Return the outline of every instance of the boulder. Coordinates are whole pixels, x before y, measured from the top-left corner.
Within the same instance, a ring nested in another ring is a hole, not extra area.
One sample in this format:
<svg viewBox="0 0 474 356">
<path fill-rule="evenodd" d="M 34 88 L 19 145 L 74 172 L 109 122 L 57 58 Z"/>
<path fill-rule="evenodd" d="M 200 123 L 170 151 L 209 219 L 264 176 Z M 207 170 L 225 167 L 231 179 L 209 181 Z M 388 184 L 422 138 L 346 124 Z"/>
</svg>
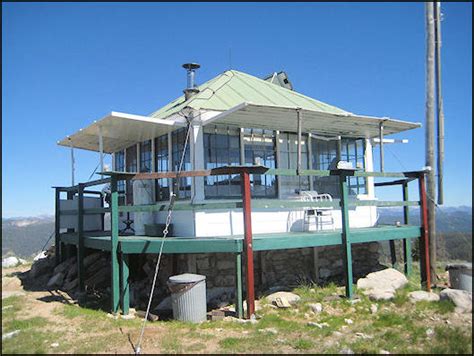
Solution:
<svg viewBox="0 0 474 356">
<path fill-rule="evenodd" d="M 392 268 L 388 268 L 377 272 L 370 273 L 364 278 L 360 278 L 357 282 L 357 288 L 359 289 L 372 300 L 389 300 L 394 298 L 396 290 L 406 285 L 408 281 L 404 274 Z"/>
<path fill-rule="evenodd" d="M 421 291 L 414 291 L 409 293 L 408 296 L 410 301 L 415 303 L 416 302 L 423 301 L 436 302 L 440 300 L 440 298 L 436 293 L 423 291 L 419 290 Z"/>
<path fill-rule="evenodd" d="M 266 297 L 266 299 L 269 303 L 274 304 L 276 303 L 277 298 L 283 298 L 287 300 L 290 304 L 294 304 L 300 300 L 302 298 L 296 294 L 289 292 L 279 291 L 281 292 L 276 292 L 271 294 Z"/>
<path fill-rule="evenodd" d="M 54 274 L 49 280 L 46 287 L 50 287 L 61 286 L 63 282 L 64 278 L 64 273 L 61 272 Z"/>
<path fill-rule="evenodd" d="M 36 278 L 43 274 L 52 272 L 52 269 L 54 265 L 53 261 L 47 258 L 43 259 L 41 259 L 36 261 L 32 266 L 29 272 L 29 277 L 32 278 Z"/>
<path fill-rule="evenodd" d="M 318 313 L 322 312 L 323 308 L 321 303 L 310 303 L 312 304 L 308 304 L 308 305 L 310 308 L 314 313 Z"/>
<path fill-rule="evenodd" d="M 41 251 L 39 254 L 34 257 L 33 261 L 37 261 L 41 259 L 47 258 L 48 256 L 46 251 Z"/>
<path fill-rule="evenodd" d="M 10 257 L 4 258 L 2 261 L 2 268 L 7 268 L 14 267 L 22 263 L 21 262 L 17 257 L 13 256 Z"/>
<path fill-rule="evenodd" d="M 472 312 L 472 294 L 468 292 L 463 290 L 453 289 L 446 288 L 439 293 L 440 300 L 449 300 L 453 302 L 456 306 L 455 311 L 459 313 L 467 313 Z"/>
</svg>

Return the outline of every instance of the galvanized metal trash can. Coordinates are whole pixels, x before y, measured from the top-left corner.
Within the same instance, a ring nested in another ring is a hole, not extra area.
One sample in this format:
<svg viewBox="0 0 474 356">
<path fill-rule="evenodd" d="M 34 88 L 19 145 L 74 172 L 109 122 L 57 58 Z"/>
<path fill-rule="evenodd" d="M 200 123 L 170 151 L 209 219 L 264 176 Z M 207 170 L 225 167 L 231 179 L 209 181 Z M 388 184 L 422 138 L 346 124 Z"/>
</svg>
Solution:
<svg viewBox="0 0 474 356">
<path fill-rule="evenodd" d="M 206 276 L 194 274 L 186 273 L 184 274 L 169 277 L 168 286 L 171 292 L 171 297 L 173 316 L 175 320 L 198 323 L 207 320 L 206 286 L 205 277 Z"/>
<path fill-rule="evenodd" d="M 455 263 L 446 265 L 446 271 L 450 272 L 449 273 L 449 277 L 450 283 L 452 289 L 458 289 L 465 290 L 472 293 L 472 263 Z"/>
</svg>

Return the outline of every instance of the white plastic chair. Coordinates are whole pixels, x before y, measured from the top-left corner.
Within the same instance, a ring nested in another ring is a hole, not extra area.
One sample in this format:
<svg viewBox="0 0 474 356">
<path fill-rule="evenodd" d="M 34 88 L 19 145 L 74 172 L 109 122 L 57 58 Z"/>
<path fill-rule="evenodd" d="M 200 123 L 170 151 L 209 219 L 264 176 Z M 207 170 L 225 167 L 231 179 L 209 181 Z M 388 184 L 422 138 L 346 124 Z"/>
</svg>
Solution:
<svg viewBox="0 0 474 356">
<path fill-rule="evenodd" d="M 316 230 L 323 230 L 323 226 L 328 225 L 330 226 L 332 230 L 335 230 L 333 211 L 333 207 L 314 207 L 309 208 L 304 208 L 303 229 L 305 231 L 309 231 L 309 227 L 311 223 L 311 219 L 313 218 L 315 222 L 316 226 Z M 333 200 L 331 195 L 326 193 L 319 194 L 315 191 L 300 191 L 301 201 L 316 202 L 332 202 Z"/>
</svg>

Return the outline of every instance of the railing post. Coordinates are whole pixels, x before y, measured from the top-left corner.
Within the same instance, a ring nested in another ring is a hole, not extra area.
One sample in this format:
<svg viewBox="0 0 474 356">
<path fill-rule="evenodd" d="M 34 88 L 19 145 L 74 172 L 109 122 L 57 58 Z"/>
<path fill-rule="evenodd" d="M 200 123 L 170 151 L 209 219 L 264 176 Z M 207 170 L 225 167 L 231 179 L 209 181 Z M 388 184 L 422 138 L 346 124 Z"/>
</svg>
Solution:
<svg viewBox="0 0 474 356">
<path fill-rule="evenodd" d="M 60 234 L 60 192 L 59 188 L 55 188 L 55 265 L 57 266 L 60 262 L 60 256 L 63 252 L 61 250 L 60 245 L 61 247 Z"/>
<path fill-rule="evenodd" d="M 119 284 L 120 284 L 119 272 L 118 253 L 119 224 L 118 217 L 118 202 L 117 179 L 114 175 L 111 178 L 111 273 L 111 293 L 112 313 L 116 314 L 118 312 L 120 300 Z"/>
<path fill-rule="evenodd" d="M 348 207 L 348 190 L 347 179 L 348 173 L 344 170 L 338 170 L 340 191 L 341 198 L 340 202 L 342 222 L 342 233 L 341 235 L 342 239 L 343 265 L 345 272 L 346 283 L 345 288 L 347 298 L 352 299 L 353 295 L 353 285 L 352 258 L 350 236 L 349 220 Z"/>
<path fill-rule="evenodd" d="M 421 281 L 422 285 L 427 291 L 431 291 L 430 263 L 429 248 L 428 223 L 427 199 L 426 194 L 426 190 L 425 177 L 424 173 L 420 173 L 418 180 L 419 184 L 420 204 L 421 235 L 419 243 L 420 265 Z"/>
<path fill-rule="evenodd" d="M 411 275 L 412 271 L 412 267 L 411 244 L 411 239 L 403 239 L 404 262 L 404 272 L 407 276 Z M 403 201 L 405 202 L 409 201 L 408 186 L 408 182 L 405 181 L 402 185 L 403 189 Z M 409 209 L 408 205 L 403 207 L 403 212 L 404 224 L 407 225 L 409 224 Z"/>
<path fill-rule="evenodd" d="M 84 226 L 84 186 L 81 182 L 78 186 L 78 204 L 77 227 L 78 244 L 77 247 L 77 264 L 78 272 L 79 290 L 82 292 L 85 288 L 84 281 L 85 283 L 84 268 L 84 238 L 83 234 Z"/>
<path fill-rule="evenodd" d="M 251 215 L 251 203 L 250 180 L 249 173 L 245 171 L 241 173 L 242 186 L 241 184 L 243 203 L 244 233 L 244 248 L 246 260 L 246 282 L 247 316 L 250 320 L 255 311 L 254 273 L 254 265 L 252 236 Z"/>
</svg>

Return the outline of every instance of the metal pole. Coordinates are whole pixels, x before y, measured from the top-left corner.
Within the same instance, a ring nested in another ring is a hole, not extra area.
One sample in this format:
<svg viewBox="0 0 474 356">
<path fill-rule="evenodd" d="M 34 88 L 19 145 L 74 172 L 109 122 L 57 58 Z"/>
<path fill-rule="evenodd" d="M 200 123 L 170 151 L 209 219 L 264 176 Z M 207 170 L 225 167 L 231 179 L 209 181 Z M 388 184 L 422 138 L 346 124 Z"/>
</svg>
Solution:
<svg viewBox="0 0 474 356">
<path fill-rule="evenodd" d="M 101 172 L 105 171 L 104 170 L 103 153 L 103 139 L 102 128 L 103 127 L 99 126 L 99 146 L 100 158 L 100 162 Z"/>
<path fill-rule="evenodd" d="M 384 130 L 383 121 L 381 121 L 379 125 L 379 131 L 380 149 L 380 171 L 383 172 L 384 172 L 384 143 L 383 145 Z"/>
<path fill-rule="evenodd" d="M 250 180 L 248 171 L 241 173 L 242 188 L 243 206 L 244 228 L 244 248 L 246 260 L 246 280 L 247 318 L 250 319 L 254 315 L 255 309 L 254 275 L 254 266 L 252 234 L 251 217 L 251 203 Z"/>
<path fill-rule="evenodd" d="M 297 174 L 299 175 L 301 170 L 302 152 L 301 142 L 302 134 L 301 109 L 297 109 L 296 111 L 297 115 L 297 137 L 298 141 L 297 150 Z"/>
<path fill-rule="evenodd" d="M 72 142 L 73 141 L 69 138 L 68 138 L 70 146 L 71 152 L 71 180 L 72 184 L 70 185 L 74 186 L 75 184 L 75 163 L 74 152 L 74 148 Z"/>
<path fill-rule="evenodd" d="M 342 157 L 342 138 L 341 136 L 337 136 L 337 141 L 336 154 L 336 158 L 337 162 L 341 161 Z M 334 166 L 333 168 L 335 168 Z"/>
<path fill-rule="evenodd" d="M 427 174 L 427 193 L 428 223 L 429 245 L 431 265 L 431 282 L 436 283 L 436 274 L 433 267 L 436 266 L 436 244 L 435 215 L 435 179 L 434 170 L 435 166 L 434 151 L 434 86 L 435 82 L 434 77 L 435 37 L 434 34 L 434 6 L 432 2 L 425 3 L 426 13 L 427 46 L 426 61 L 426 134 L 425 140 L 426 148 L 426 166 L 430 167 L 430 171 Z"/>
<path fill-rule="evenodd" d="M 438 133 L 437 137 L 438 151 L 437 167 L 438 179 L 438 204 L 442 205 L 444 202 L 444 196 L 443 181 L 444 171 L 443 167 L 444 161 L 444 117 L 443 102 L 441 86 L 441 12 L 441 3 L 436 1 L 435 10 L 435 28 L 436 40 L 435 44 L 436 58 L 436 83 L 437 105 L 437 128 Z"/>
</svg>

